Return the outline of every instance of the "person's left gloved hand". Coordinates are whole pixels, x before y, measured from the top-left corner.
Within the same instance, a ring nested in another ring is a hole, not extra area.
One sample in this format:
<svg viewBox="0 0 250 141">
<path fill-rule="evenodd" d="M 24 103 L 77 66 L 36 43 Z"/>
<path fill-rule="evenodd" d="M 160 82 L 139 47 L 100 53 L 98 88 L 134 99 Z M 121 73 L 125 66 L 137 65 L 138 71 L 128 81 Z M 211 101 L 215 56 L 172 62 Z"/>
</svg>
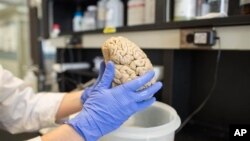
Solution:
<svg viewBox="0 0 250 141">
<path fill-rule="evenodd" d="M 85 139 L 85 141 L 95 141 L 104 135 L 116 129 L 122 125 L 131 115 L 150 106 L 155 101 L 154 94 L 162 87 L 162 83 L 158 82 L 149 87 L 142 90 L 138 91 L 141 87 L 148 83 L 154 76 L 154 72 L 150 72 L 144 75 L 122 85 L 112 88 L 111 87 L 115 72 L 114 65 L 112 62 L 108 62 L 106 67 L 101 79 L 97 85 L 92 89 L 91 93 L 84 103 L 83 108 L 79 114 L 73 119 L 69 120 L 68 124 L 72 126 L 75 131 Z"/>
<path fill-rule="evenodd" d="M 85 103 L 86 99 L 88 98 L 91 93 L 91 92 L 99 82 L 103 74 L 105 69 L 105 64 L 103 60 L 100 65 L 100 68 L 98 78 L 97 77 L 96 81 L 92 86 L 85 88 L 81 96 L 81 100 L 82 104 Z"/>
</svg>

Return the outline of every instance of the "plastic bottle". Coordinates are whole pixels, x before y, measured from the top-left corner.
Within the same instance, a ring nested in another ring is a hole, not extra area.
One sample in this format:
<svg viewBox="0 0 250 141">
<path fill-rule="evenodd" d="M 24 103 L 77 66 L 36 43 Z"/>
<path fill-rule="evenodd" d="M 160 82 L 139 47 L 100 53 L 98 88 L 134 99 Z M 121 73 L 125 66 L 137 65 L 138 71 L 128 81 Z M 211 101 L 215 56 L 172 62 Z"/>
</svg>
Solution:
<svg viewBox="0 0 250 141">
<path fill-rule="evenodd" d="M 87 11 L 84 12 L 84 17 L 83 15 L 81 22 L 82 20 L 82 25 L 81 27 L 83 28 L 80 28 L 84 31 L 89 30 L 95 30 L 97 27 L 97 13 L 96 15 L 97 11 L 97 7 L 93 5 L 91 5 L 87 7 Z"/>
<path fill-rule="evenodd" d="M 88 13 L 88 17 L 89 15 L 87 22 L 89 24 L 87 24 L 90 30 L 92 30 L 96 29 L 97 25 L 97 7 L 93 5 L 91 5 L 87 7 Z"/>
<path fill-rule="evenodd" d="M 73 21 L 73 31 L 76 32 L 81 31 L 82 27 L 81 23 L 82 25 L 82 12 L 81 11 L 77 11 L 74 16 Z"/>
<path fill-rule="evenodd" d="M 85 14 L 85 26 L 86 28 L 84 29 L 89 30 L 93 30 L 94 28 L 93 23 L 94 25 L 94 20 L 93 19 L 88 11 L 86 11 Z"/>
<path fill-rule="evenodd" d="M 155 23 L 155 16 L 156 4 L 156 0 L 145 0 L 145 23 L 147 24 L 151 24 Z"/>
<path fill-rule="evenodd" d="M 51 36 L 50 34 L 51 38 L 55 38 L 58 37 L 59 33 L 60 35 L 60 25 L 58 24 L 53 24 L 52 31 L 51 32 Z"/>
<path fill-rule="evenodd" d="M 129 0 L 128 5 L 127 3 L 128 11 L 128 25 L 130 26 L 135 25 L 139 25 L 144 24 L 145 20 L 145 0 Z"/>
<path fill-rule="evenodd" d="M 106 21 L 106 25 L 104 26 L 109 27 L 120 27 L 124 25 L 123 23 L 124 19 L 123 14 L 124 16 L 123 11 L 123 7 L 124 9 L 123 3 L 119 0 L 109 0 L 107 4 L 107 8 Z"/>
<path fill-rule="evenodd" d="M 88 15 L 86 11 L 84 12 L 83 13 L 81 25 L 81 30 L 84 31 L 88 30 L 88 26 L 86 22 L 87 17 L 86 19 L 87 16 L 85 15 Z"/>
<path fill-rule="evenodd" d="M 175 1 L 174 20 L 176 21 L 187 20 L 191 20 L 195 18 L 196 14 L 196 0 L 175 0 L 174 3 Z"/>
<path fill-rule="evenodd" d="M 107 9 L 106 5 L 107 5 L 108 0 L 99 0 L 97 6 L 97 28 L 104 28 L 105 26 L 105 21 Z"/>
</svg>

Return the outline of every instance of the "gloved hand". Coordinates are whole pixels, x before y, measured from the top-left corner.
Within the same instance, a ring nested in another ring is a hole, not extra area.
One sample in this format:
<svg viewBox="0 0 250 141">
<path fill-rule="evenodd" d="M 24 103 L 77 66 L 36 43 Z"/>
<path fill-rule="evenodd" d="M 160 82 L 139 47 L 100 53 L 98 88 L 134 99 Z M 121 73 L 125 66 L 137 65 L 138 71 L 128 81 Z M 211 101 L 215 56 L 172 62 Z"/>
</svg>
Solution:
<svg viewBox="0 0 250 141">
<path fill-rule="evenodd" d="M 102 136 L 116 129 L 124 123 L 132 114 L 148 107 L 155 101 L 154 94 L 162 87 L 162 83 L 158 82 L 151 86 L 143 90 L 139 91 L 137 90 L 140 88 L 152 79 L 154 75 L 153 71 L 148 73 L 143 76 L 122 85 L 112 88 L 111 87 L 112 81 L 114 77 L 114 73 L 115 71 L 113 62 L 108 62 L 104 73 L 99 83 L 92 89 L 91 93 L 88 98 L 84 103 L 82 111 L 73 119 L 69 120 L 68 124 L 72 126 L 86 141 L 96 141 Z"/>
<path fill-rule="evenodd" d="M 84 91 L 81 96 L 81 100 L 82 104 L 85 103 L 86 100 L 89 96 L 94 87 L 98 84 L 103 74 L 105 69 L 105 64 L 103 60 L 100 65 L 100 69 L 98 77 L 96 80 L 95 84 L 94 84 L 91 86 L 84 89 Z"/>
</svg>

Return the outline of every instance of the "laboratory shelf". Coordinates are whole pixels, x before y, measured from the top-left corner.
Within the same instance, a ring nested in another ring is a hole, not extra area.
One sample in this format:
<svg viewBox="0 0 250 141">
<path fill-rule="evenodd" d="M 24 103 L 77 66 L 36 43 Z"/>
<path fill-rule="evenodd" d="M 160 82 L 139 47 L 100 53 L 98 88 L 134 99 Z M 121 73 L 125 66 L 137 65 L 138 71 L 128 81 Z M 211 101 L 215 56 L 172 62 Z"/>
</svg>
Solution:
<svg viewBox="0 0 250 141">
<path fill-rule="evenodd" d="M 162 30 L 174 29 L 191 28 L 211 27 L 215 27 L 236 26 L 250 25 L 250 15 L 245 16 L 247 15 L 241 16 L 243 15 L 239 16 L 233 16 L 220 18 L 204 19 L 195 20 L 187 21 L 177 21 L 159 24 L 154 24 L 142 25 L 132 26 L 118 27 L 116 30 L 117 33 L 122 32 L 130 32 L 143 31 Z M 60 35 L 60 36 L 69 35 L 75 35 L 94 34 L 101 34 L 103 33 L 103 29 L 99 29 L 95 30 L 86 31 L 78 32 L 65 32 Z"/>
</svg>

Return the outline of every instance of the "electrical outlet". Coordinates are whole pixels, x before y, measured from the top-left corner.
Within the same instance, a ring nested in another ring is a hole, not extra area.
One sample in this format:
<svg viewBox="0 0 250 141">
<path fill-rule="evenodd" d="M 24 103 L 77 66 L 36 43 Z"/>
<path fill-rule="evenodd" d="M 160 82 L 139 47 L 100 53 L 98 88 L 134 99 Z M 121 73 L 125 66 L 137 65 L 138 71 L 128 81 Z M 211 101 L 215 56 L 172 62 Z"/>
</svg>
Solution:
<svg viewBox="0 0 250 141">
<path fill-rule="evenodd" d="M 208 35 L 206 32 L 199 32 L 201 33 L 197 32 L 199 33 L 194 33 L 194 39 L 193 43 L 196 44 L 207 44 L 208 40 L 207 41 Z"/>
<path fill-rule="evenodd" d="M 198 28 L 194 29 L 182 29 L 181 32 L 181 44 L 180 42 L 181 48 L 189 48 L 206 47 L 212 47 L 216 42 L 216 38 L 215 40 L 216 34 L 216 32 L 211 28 Z"/>
<path fill-rule="evenodd" d="M 216 41 L 216 32 L 214 30 L 211 30 L 207 31 L 198 31 L 193 33 L 194 37 L 194 39 L 193 44 L 201 46 L 211 46 L 215 45 Z"/>
</svg>

